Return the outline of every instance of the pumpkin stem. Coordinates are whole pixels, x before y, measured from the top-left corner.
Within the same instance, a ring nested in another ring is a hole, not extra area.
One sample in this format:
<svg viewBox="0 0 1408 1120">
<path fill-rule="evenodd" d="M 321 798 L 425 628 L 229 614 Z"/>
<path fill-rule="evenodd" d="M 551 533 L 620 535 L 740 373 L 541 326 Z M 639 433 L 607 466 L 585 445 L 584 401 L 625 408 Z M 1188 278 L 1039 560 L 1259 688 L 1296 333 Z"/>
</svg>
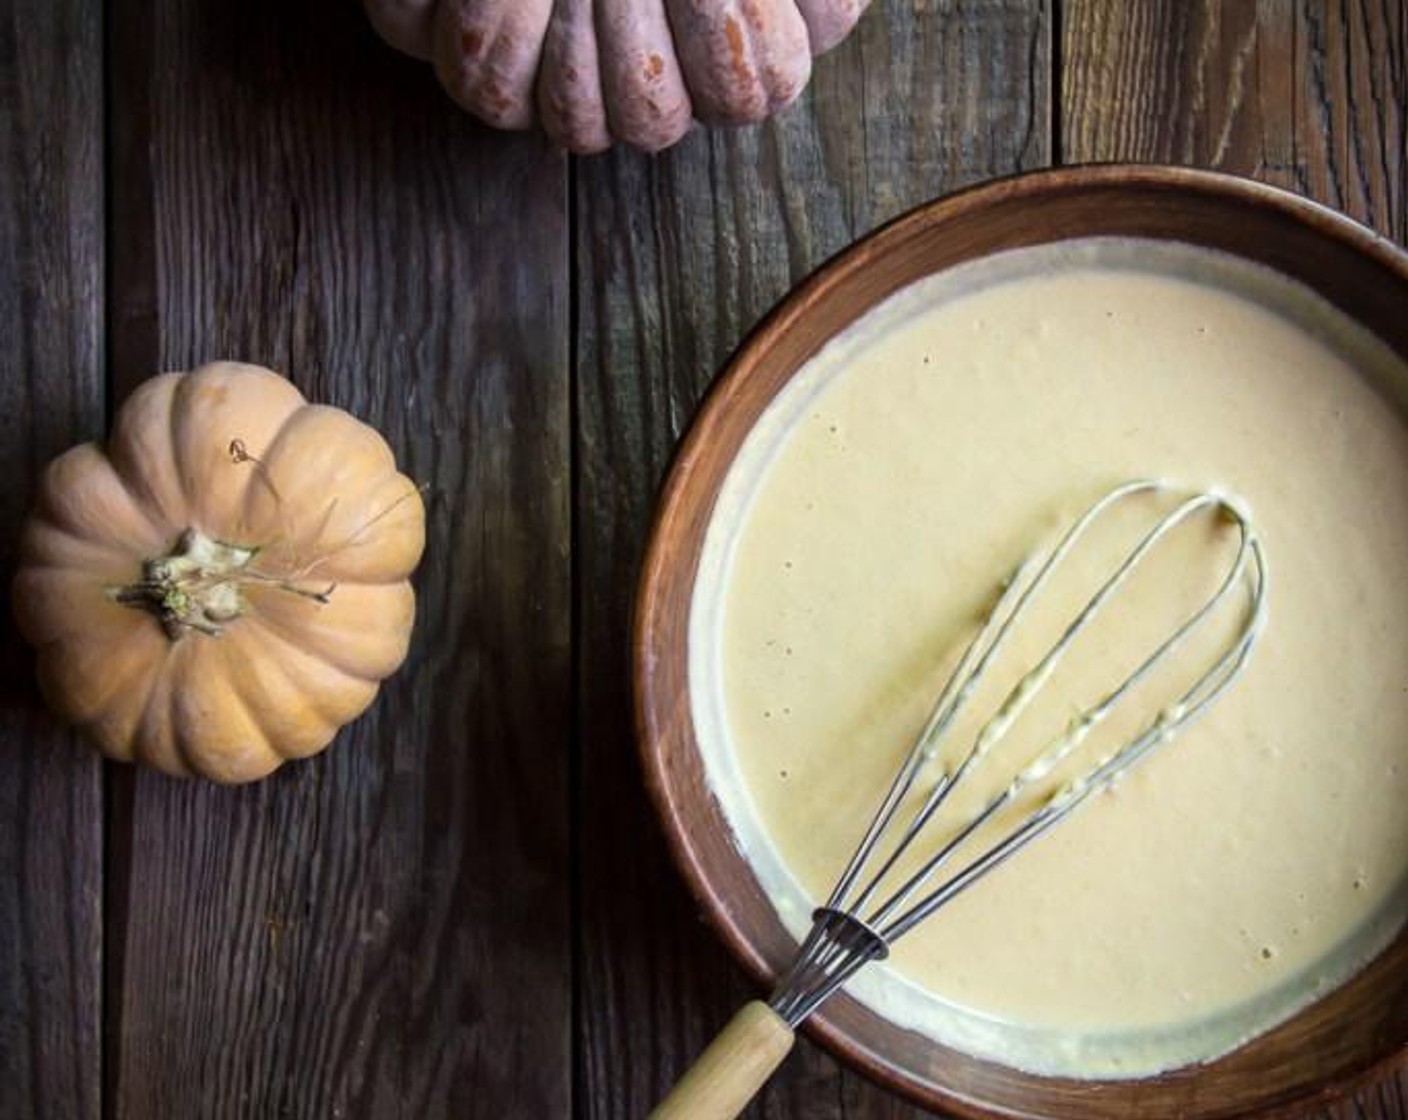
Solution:
<svg viewBox="0 0 1408 1120">
<path fill-rule="evenodd" d="M 211 636 L 218 636 L 226 624 L 239 617 L 247 608 L 240 587 L 252 583 L 267 585 L 322 603 L 328 602 L 335 585 L 320 591 L 302 587 L 251 566 L 259 549 L 218 541 L 191 527 L 184 531 L 170 553 L 144 562 L 140 581 L 107 590 L 113 601 L 154 614 L 171 641 L 176 641 L 192 630 Z"/>
</svg>

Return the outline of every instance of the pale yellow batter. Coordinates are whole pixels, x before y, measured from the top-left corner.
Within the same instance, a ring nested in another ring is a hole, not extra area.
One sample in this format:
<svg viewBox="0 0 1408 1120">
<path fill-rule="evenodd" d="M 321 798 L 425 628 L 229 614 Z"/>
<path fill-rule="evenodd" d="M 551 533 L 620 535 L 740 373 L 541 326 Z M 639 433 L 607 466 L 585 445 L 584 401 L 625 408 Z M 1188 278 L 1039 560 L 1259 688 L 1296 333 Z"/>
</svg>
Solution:
<svg viewBox="0 0 1408 1120">
<path fill-rule="evenodd" d="M 864 972 L 850 990 L 894 1019 L 958 1047 L 1042 1073 L 1129 1077 L 1213 1057 L 1277 1023 L 1350 974 L 1387 943 L 1408 912 L 1408 593 L 1408 434 L 1393 398 L 1408 388 L 1408 367 L 1310 293 L 1249 265 L 1189 247 L 1122 241 L 1087 241 L 1012 253 L 923 282 L 885 303 L 815 358 L 772 405 L 734 465 L 709 530 L 691 617 L 691 680 L 696 724 L 711 780 L 743 848 L 795 933 L 831 886 L 941 683 L 941 665 L 1005 572 L 1043 534 L 1115 482 L 1161 475 L 1240 494 L 1264 537 L 1272 575 L 1268 627 L 1246 674 L 1205 720 L 900 943 L 892 961 Z"/>
</svg>

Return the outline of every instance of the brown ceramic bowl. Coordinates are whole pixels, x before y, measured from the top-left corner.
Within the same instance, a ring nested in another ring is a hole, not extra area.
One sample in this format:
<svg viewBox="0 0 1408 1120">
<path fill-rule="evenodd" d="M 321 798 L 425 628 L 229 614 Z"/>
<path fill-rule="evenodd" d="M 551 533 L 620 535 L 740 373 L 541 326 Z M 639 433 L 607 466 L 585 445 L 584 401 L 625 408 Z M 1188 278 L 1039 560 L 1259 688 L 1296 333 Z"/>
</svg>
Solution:
<svg viewBox="0 0 1408 1120">
<path fill-rule="evenodd" d="M 821 268 L 777 307 L 739 350 L 702 407 L 676 458 L 660 502 L 637 604 L 634 665 L 638 729 L 650 789 L 682 872 L 724 941 L 755 977 L 766 982 L 789 960 L 795 948 L 736 846 L 706 780 L 692 722 L 687 672 L 688 618 L 701 545 L 723 479 L 750 428 L 785 383 L 825 342 L 887 296 L 925 276 L 1000 250 L 1097 235 L 1168 239 L 1219 249 L 1273 268 L 1307 285 L 1364 324 L 1408 360 L 1408 255 L 1362 226 L 1294 195 L 1246 180 L 1194 170 L 1140 166 L 1104 166 L 1040 172 L 991 183 L 925 205 L 870 235 Z M 805 1027 L 811 1036 L 858 1069 L 923 1104 L 967 1115 L 1076 1118 L 1217 1117 L 1293 1113 L 1392 1069 L 1408 1058 L 1408 937 L 1407 933 L 1358 977 L 1277 1029 L 1216 1062 L 1137 1081 L 1087 1081 L 1039 1077 L 956 1052 L 888 1022 L 844 994 L 832 999 Z"/>
</svg>

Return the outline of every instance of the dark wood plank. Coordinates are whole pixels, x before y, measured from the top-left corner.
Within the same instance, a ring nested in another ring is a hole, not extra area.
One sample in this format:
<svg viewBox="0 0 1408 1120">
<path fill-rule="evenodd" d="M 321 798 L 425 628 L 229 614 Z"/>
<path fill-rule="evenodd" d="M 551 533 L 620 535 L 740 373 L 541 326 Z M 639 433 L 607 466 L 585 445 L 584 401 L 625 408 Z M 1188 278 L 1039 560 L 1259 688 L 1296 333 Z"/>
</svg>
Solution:
<svg viewBox="0 0 1408 1120">
<path fill-rule="evenodd" d="M 777 121 L 756 129 L 695 135 L 659 159 L 624 151 L 577 165 L 577 485 L 580 759 L 579 838 L 579 1078 L 586 1117 L 642 1116 L 750 991 L 703 925 L 671 866 L 642 791 L 629 720 L 627 647 L 629 608 L 653 492 L 701 391 L 746 332 L 794 282 L 849 241 L 910 206 L 970 181 L 1047 162 L 1050 8 L 1037 1 L 920 6 L 878 2 L 853 38 L 819 63 L 808 94 Z M 748 1116 L 897 1117 L 918 1114 L 803 1043 Z"/>
<path fill-rule="evenodd" d="M 115 799 L 109 1071 L 113 1117 L 565 1117 L 571 1104 L 567 774 L 570 709 L 566 161 L 537 138 L 500 136 L 476 125 L 439 93 L 428 73 L 375 41 L 355 4 L 270 0 L 235 5 L 185 0 L 118 0 L 112 5 L 116 237 L 113 263 L 118 395 L 154 371 L 233 356 L 283 369 L 313 398 L 344 406 L 383 430 L 409 473 L 428 485 L 428 540 L 413 653 L 370 712 L 321 756 L 251 788 L 225 789 L 123 771 Z"/>
<path fill-rule="evenodd" d="M 101 9 L 81 0 L 9 0 L 0 7 L 0 300 L 0 413 L 5 419 L 0 448 L 0 578 L 7 589 L 14 568 L 14 543 L 39 471 L 48 460 L 74 442 L 101 434 L 104 408 L 103 285 L 103 119 Z M 0 1114 L 41 1119 L 97 1118 L 100 1114 L 100 990 L 102 935 L 102 763 L 43 712 L 34 684 L 33 665 L 5 609 L 0 627 L 5 702 L 0 717 Z"/>
<path fill-rule="evenodd" d="M 1062 153 L 1067 162 L 1130 159 L 1196 164 L 1254 176 L 1302 192 L 1368 223 L 1401 243 L 1408 240 L 1408 15 L 1399 0 L 1305 0 L 1255 4 L 1234 0 L 1145 0 L 1127 5 L 1093 0 L 1070 0 L 1063 6 Z"/>
<path fill-rule="evenodd" d="M 1408 243 L 1408 9 L 1398 0 L 1301 0 L 1254 4 L 1236 0 L 1141 0 L 1127 5 L 1095 0 L 1067 0 L 1063 5 L 1061 93 L 1062 153 L 1068 161 L 1131 159 L 1191 163 L 1254 176 L 1293 189 L 1339 208 L 1402 243 Z M 1321 1115 L 1328 1117 L 1403 1120 L 1408 1114 L 1407 1071 L 1370 1087 Z"/>
</svg>

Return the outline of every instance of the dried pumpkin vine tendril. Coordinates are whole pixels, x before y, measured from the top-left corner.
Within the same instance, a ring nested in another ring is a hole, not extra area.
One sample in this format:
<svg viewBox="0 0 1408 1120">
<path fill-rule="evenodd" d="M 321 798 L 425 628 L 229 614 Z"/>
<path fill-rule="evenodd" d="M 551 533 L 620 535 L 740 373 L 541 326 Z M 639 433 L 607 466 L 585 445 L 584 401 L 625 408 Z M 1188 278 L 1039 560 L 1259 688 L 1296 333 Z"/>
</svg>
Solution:
<svg viewBox="0 0 1408 1120">
<path fill-rule="evenodd" d="M 262 549 L 218 540 L 191 526 L 182 532 L 169 554 L 144 561 L 141 578 L 129 584 L 106 588 L 107 595 L 117 603 L 154 614 L 173 643 L 191 631 L 217 637 L 226 625 L 243 614 L 247 606 L 240 588 L 249 585 L 270 586 L 324 605 L 329 602 L 337 584 L 318 591 L 297 585 L 316 567 L 357 543 L 363 534 L 422 489 L 418 486 L 363 523 L 345 540 L 302 567 L 290 578 L 262 571 L 252 564 Z M 236 437 L 228 446 L 229 459 L 236 465 L 252 463 L 277 502 L 282 500 L 261 460 L 249 452 L 244 442 Z M 323 520 L 324 530 L 337 503 L 334 497 Z"/>
</svg>

